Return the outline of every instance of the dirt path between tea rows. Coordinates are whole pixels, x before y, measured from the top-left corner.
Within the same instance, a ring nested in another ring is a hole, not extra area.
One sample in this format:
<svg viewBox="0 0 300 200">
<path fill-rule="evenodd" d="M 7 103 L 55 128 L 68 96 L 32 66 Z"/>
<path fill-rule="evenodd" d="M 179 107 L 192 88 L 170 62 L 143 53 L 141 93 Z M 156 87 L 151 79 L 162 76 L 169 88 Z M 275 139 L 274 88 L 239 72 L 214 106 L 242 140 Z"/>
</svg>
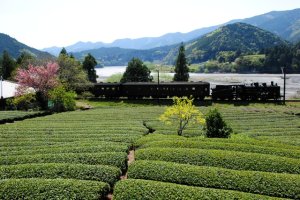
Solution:
<svg viewBox="0 0 300 200">
<path fill-rule="evenodd" d="M 128 167 L 133 161 L 134 163 L 135 157 L 135 152 L 136 151 L 132 150 L 130 152 L 129 150 L 128 159 Z M 107 195 L 107 199 L 110 200 L 114 199 L 113 198 L 113 194 L 111 193 L 110 193 Z M 126 174 L 120 177 L 121 180 L 123 180 L 127 179 L 127 171 Z"/>
</svg>

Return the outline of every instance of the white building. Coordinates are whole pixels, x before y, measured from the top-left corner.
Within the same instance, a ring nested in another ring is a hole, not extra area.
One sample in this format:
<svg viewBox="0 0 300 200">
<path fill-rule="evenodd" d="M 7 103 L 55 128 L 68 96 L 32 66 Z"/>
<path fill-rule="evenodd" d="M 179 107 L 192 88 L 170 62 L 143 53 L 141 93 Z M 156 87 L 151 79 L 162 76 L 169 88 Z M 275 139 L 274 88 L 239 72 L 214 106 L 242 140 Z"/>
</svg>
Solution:
<svg viewBox="0 0 300 200">
<path fill-rule="evenodd" d="M 6 80 L 1 81 L 0 79 L 0 99 L 2 95 L 4 99 L 7 98 L 14 97 L 16 92 L 16 87 L 17 89 L 18 84 L 10 81 L 4 81 Z"/>
</svg>

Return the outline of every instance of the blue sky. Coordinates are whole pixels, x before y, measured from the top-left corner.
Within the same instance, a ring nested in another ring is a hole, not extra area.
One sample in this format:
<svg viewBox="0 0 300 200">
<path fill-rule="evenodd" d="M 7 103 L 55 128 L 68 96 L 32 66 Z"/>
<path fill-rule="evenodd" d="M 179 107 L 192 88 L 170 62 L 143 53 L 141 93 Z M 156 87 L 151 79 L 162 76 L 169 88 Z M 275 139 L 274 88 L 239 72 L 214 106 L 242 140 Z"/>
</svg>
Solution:
<svg viewBox="0 0 300 200">
<path fill-rule="evenodd" d="M 250 17 L 272 11 L 288 10 L 298 8 L 300 8 L 300 0 L 0 0 L 0 32 L 5 33 L 30 46 L 37 48 L 43 48 L 53 46 L 67 46 L 79 41 L 95 41 L 111 42 L 116 39 L 127 38 L 152 37 L 160 36 L 167 33 L 174 32 L 188 32 L 195 29 L 220 24 L 230 20 Z"/>
</svg>

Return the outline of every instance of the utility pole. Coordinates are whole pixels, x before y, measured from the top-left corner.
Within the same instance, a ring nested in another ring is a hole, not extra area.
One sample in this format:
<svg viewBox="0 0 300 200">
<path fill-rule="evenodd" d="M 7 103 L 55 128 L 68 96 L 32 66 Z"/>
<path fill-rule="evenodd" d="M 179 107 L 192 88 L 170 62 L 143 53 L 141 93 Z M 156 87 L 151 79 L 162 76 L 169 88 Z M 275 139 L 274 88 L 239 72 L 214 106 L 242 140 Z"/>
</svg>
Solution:
<svg viewBox="0 0 300 200">
<path fill-rule="evenodd" d="M 0 106 L 0 110 L 4 110 L 5 107 L 3 95 L 3 78 L 1 75 L 0 80 L 1 85 L 0 83 L 1 87 L 1 93 Z"/>
<path fill-rule="evenodd" d="M 286 90 L 286 67 L 282 67 L 281 69 L 284 76 L 283 79 L 284 77 L 284 84 L 283 99 L 283 103 L 285 104 Z"/>
<path fill-rule="evenodd" d="M 160 97 L 159 99 L 160 95 L 160 86 L 159 73 L 159 69 L 157 69 L 157 77 L 158 75 L 157 80 L 158 80 L 157 85 L 157 91 L 158 101 L 158 105 L 160 103 L 160 99 L 159 101 Z"/>
</svg>

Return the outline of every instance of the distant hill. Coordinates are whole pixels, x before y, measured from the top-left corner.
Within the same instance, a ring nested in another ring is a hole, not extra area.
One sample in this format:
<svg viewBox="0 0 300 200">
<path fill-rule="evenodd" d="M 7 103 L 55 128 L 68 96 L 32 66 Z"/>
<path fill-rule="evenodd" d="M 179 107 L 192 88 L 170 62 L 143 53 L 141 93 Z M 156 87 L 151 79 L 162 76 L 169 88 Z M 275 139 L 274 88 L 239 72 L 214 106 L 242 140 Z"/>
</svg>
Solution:
<svg viewBox="0 0 300 200">
<path fill-rule="evenodd" d="M 250 54 L 253 53 L 257 53 L 262 50 L 268 48 L 278 45 L 289 44 L 278 36 L 272 33 L 256 27 L 249 24 L 241 23 L 236 23 L 224 26 L 196 40 L 190 42 L 186 44 L 186 54 L 189 61 L 193 63 L 198 62 L 206 61 L 210 59 L 214 59 L 219 52 L 230 51 Z"/>
<path fill-rule="evenodd" d="M 53 58 L 53 55 L 49 54 L 49 53 L 38 50 L 21 43 L 15 39 L 6 34 L 0 33 L 0 55 L 5 49 L 12 57 L 16 58 L 24 51 L 25 51 L 34 55 L 35 56 L 40 59 L 44 59 Z"/>
<path fill-rule="evenodd" d="M 186 33 L 170 33 L 163 35 L 159 37 L 147 37 L 135 39 L 118 39 L 111 43 L 95 42 L 97 43 L 87 42 L 79 42 L 73 45 L 65 47 L 68 52 L 77 52 L 91 49 L 95 49 L 103 47 L 118 47 L 128 49 L 149 49 L 163 46 L 176 44 L 182 42 L 186 42 L 200 37 L 219 28 L 220 27 L 228 24 L 232 24 L 237 22 L 241 22 L 250 24 L 269 31 L 276 34 L 284 39 L 289 41 L 295 43 L 300 40 L 300 9 L 293 9 L 295 10 L 281 11 L 274 11 L 264 14 L 244 19 L 236 19 L 228 22 L 224 24 L 203 28 L 197 29 L 193 31 Z M 62 48 L 63 47 L 52 47 L 43 49 L 45 51 L 57 56 Z"/>
<path fill-rule="evenodd" d="M 293 9 L 295 10 L 281 11 L 274 11 L 261 15 L 241 20 L 239 21 L 242 22 L 247 23 L 258 27 L 269 31 L 276 34 L 284 39 L 294 43 L 296 43 L 300 41 L 300 9 Z"/>
<path fill-rule="evenodd" d="M 222 27 L 197 39 L 192 40 L 185 44 L 186 50 L 186 55 L 190 62 L 193 63 L 202 62 L 210 59 L 214 59 L 219 52 L 226 51 L 239 51 L 246 54 L 259 52 L 263 49 L 275 46 L 281 44 L 286 44 L 288 43 L 272 33 L 248 24 L 242 23 L 236 23 L 234 24 L 230 24 Z M 174 64 L 178 51 L 179 44 L 173 45 L 146 50 L 123 49 L 118 47 L 110 48 L 102 48 L 84 51 L 82 52 L 74 53 L 75 57 L 82 60 L 89 52 L 102 64 L 106 66 L 119 65 L 127 65 L 128 61 L 133 57 L 137 57 L 145 61 L 166 63 L 167 64 Z"/>
<path fill-rule="evenodd" d="M 161 47 L 148 50 L 143 50 L 125 49 L 117 47 L 102 47 L 98 49 L 94 49 L 80 52 L 73 53 L 76 59 L 83 60 L 85 56 L 89 53 L 91 53 L 96 59 L 99 64 L 106 66 L 118 66 L 127 65 L 129 60 L 130 60 L 134 57 L 138 57 L 144 61 L 155 62 L 161 62 L 168 54 L 173 48 L 174 50 L 174 46 L 163 46 L 165 47 Z"/>
</svg>

